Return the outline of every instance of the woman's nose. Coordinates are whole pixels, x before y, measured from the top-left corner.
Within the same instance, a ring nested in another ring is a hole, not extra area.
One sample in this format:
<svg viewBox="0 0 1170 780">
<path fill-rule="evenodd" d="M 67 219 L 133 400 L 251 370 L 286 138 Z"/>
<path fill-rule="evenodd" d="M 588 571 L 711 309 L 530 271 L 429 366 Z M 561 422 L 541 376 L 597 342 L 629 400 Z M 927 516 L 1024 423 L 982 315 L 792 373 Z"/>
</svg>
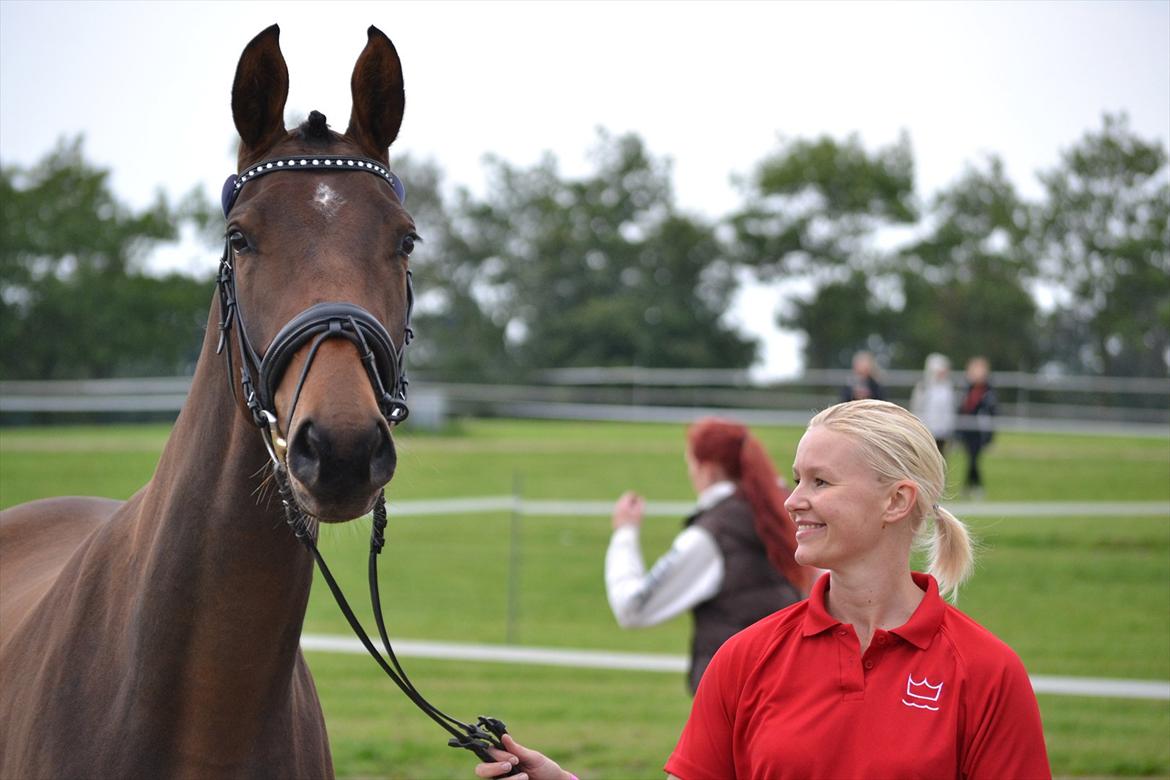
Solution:
<svg viewBox="0 0 1170 780">
<path fill-rule="evenodd" d="M 793 510 L 803 503 L 801 486 L 798 481 L 784 503 L 785 510 L 791 514 Z"/>
</svg>

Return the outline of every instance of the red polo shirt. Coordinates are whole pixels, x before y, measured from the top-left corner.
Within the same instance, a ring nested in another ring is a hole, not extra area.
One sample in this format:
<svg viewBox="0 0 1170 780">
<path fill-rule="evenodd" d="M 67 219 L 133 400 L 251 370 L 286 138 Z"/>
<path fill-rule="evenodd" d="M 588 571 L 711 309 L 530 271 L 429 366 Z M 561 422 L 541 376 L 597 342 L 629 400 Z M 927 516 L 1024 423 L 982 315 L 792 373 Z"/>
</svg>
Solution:
<svg viewBox="0 0 1170 780">
<path fill-rule="evenodd" d="M 701 680 L 687 724 L 664 769 L 684 780 L 780 780 L 784 778 L 932 778 L 986 778 L 996 780 L 1051 777 L 1037 703 L 1024 667 L 1012 649 L 941 598 L 934 578 L 913 572 L 914 582 L 927 593 L 907 624 L 891 631 L 877 630 L 864 656 L 853 626 L 836 621 L 824 608 L 830 575 L 821 576 L 807 600 L 786 608 L 738 633 L 720 648 Z"/>
</svg>

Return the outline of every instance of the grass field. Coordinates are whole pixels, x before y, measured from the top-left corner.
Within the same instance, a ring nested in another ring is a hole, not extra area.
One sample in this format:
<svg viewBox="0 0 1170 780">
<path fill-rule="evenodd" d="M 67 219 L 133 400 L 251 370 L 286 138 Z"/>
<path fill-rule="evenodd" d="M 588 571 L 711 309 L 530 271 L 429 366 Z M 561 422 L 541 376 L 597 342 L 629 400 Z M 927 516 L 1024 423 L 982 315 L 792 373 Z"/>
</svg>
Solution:
<svg viewBox="0 0 1170 780">
<path fill-rule="evenodd" d="M 692 498 L 682 464 L 682 426 L 504 421 L 462 421 L 443 434 L 402 433 L 399 472 L 392 487 L 390 541 L 382 562 L 384 599 L 394 637 L 681 654 L 690 628 L 685 618 L 645 632 L 617 629 L 606 605 L 600 569 L 609 529 L 606 518 L 485 515 L 395 519 L 394 500 L 520 494 L 529 499 L 609 500 L 631 486 L 654 500 L 684 501 Z M 1034 674 L 1170 680 L 1170 517 L 1111 517 L 1105 511 L 1100 516 L 1059 518 L 995 517 L 969 521 L 984 546 L 976 576 L 962 594 L 959 606 L 1014 647 Z M 517 734 L 586 778 L 657 778 L 690 707 L 680 675 L 411 660 L 406 663 L 417 686 L 439 706 L 457 715 L 495 714 Z M 310 653 L 309 660 L 324 704 L 339 777 L 469 778 L 472 757 L 443 747 L 442 732 L 410 706 L 365 657 Z M 1003 434 L 986 456 L 988 501 L 1170 501 L 1170 440 Z M 126 498 L 149 478 L 167 432 L 166 426 L 0 429 L 0 506 L 49 495 L 89 494 Z M 1066 776 L 1170 776 L 1170 702 L 1041 695 L 1040 700 L 1054 773 Z M 363 605 L 367 520 L 325 529 L 320 546 L 352 598 Z M 322 585 L 312 593 L 306 631 L 344 635 L 347 627 Z M 791 428 L 759 428 L 759 433 L 778 463 L 786 469 L 801 431 Z M 651 518 L 642 536 L 648 558 L 664 549 L 679 526 L 676 519 Z M 510 615 L 507 590 L 510 573 L 520 587 Z M 962 455 L 953 455 L 952 473 L 962 474 Z"/>
</svg>

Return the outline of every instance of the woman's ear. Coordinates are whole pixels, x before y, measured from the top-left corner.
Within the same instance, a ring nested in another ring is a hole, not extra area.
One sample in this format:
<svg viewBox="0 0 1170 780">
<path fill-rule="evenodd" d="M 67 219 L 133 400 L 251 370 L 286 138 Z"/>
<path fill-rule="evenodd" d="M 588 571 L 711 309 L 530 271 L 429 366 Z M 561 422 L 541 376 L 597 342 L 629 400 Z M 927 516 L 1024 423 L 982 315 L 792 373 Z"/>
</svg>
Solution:
<svg viewBox="0 0 1170 780">
<path fill-rule="evenodd" d="M 917 505 L 918 494 L 919 490 L 917 484 L 908 480 L 903 480 L 892 485 L 887 496 L 887 504 L 882 516 L 883 522 L 891 524 L 898 523 L 913 517 L 914 511 Z"/>
</svg>

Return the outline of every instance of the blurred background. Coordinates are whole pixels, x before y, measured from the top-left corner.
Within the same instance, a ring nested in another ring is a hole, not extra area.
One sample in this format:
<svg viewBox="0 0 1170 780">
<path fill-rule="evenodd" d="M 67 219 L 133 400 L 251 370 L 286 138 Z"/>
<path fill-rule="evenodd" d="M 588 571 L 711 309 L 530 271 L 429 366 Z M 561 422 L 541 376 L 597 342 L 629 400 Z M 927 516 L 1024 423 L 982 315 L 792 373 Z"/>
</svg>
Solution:
<svg viewBox="0 0 1170 780">
<path fill-rule="evenodd" d="M 392 37 L 404 64 L 408 108 L 390 157 L 425 242 L 414 255 L 417 339 L 409 352 L 412 414 L 391 499 L 392 543 L 404 545 L 386 587 L 402 596 L 391 624 L 409 640 L 652 653 L 662 669 L 473 663 L 458 668 L 420 648 L 411 675 L 444 709 L 498 714 L 583 777 L 657 777 L 688 710 L 678 667 L 686 620 L 643 634 L 619 631 L 608 612 L 600 572 L 612 499 L 631 486 L 651 498 L 645 553 L 664 550 L 692 498 L 682 466 L 683 424 L 713 410 L 754 425 L 783 473 L 811 412 L 837 400 L 856 352 L 872 352 L 887 398 L 906 404 L 931 352 L 950 357 L 956 388 L 969 357 L 987 356 L 1000 403 L 984 501 L 957 504 L 986 545 L 981 568 L 960 606 L 1015 647 L 1037 681 L 1054 770 L 1064 776 L 1170 776 L 1170 2 L 865 3 L 735 2 L 79 3 L 1 1 L 0 13 L 0 506 L 67 492 L 127 497 L 146 481 L 185 394 L 207 323 L 224 228 L 218 191 L 236 165 L 229 90 L 241 48 L 276 21 L 290 73 L 289 127 L 319 109 L 339 132 L 349 122 L 349 76 L 372 23 Z M 317 650 L 312 655 L 340 777 L 470 777 L 466 758 L 444 754 L 436 736 L 381 688 L 367 659 Z M 360 590 L 362 533 L 343 526 L 324 535 L 340 574 Z M 345 626 L 318 586 L 305 625 L 316 636 L 342 635 Z M 951 448 L 952 473 L 962 474 L 963 454 Z"/>
<path fill-rule="evenodd" d="M 639 3 L 248 4 L 7 2 L 0 6 L 0 158 L 4 173 L 3 337 L 24 345 L 0 365 L 5 380 L 189 374 L 218 252 L 220 185 L 235 166 L 229 88 L 240 49 L 256 32 L 276 20 L 291 74 L 288 125 L 319 109 L 341 130 L 349 117 L 349 70 L 372 22 L 394 38 L 405 64 L 408 112 L 392 156 L 427 244 L 416 260 L 424 339 L 410 357 L 417 372 L 440 380 L 484 381 L 576 366 L 744 369 L 752 381 L 794 378 L 807 369 L 844 369 L 855 349 L 870 349 L 886 369 L 918 371 L 931 350 L 961 361 L 984 352 L 997 372 L 1165 377 L 1170 356 L 1166 151 L 1170 132 L 1170 5 L 1164 2 L 967 4 Z M 113 345 L 104 327 L 76 328 L 69 344 L 48 337 L 41 319 L 94 322 L 83 301 L 99 298 L 97 283 L 127 303 L 125 344 Z"/>
</svg>

